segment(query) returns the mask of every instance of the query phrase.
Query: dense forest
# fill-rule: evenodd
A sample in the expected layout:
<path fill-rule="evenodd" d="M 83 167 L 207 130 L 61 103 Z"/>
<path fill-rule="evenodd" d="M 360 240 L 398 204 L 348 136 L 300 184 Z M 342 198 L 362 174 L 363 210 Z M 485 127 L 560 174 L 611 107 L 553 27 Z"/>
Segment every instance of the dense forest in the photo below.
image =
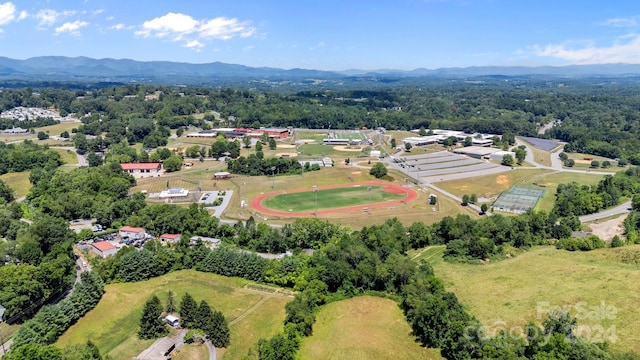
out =
<path fill-rule="evenodd" d="M 537 128 L 542 124 L 557 123 L 543 136 L 556 138 L 568 142 L 565 151 L 590 153 L 640 164 L 640 118 L 637 114 L 640 107 L 640 90 L 633 82 L 621 82 L 617 86 L 585 80 L 563 81 L 516 80 L 499 82 L 493 78 L 480 81 L 433 81 L 426 85 L 410 85 L 364 90 L 334 90 L 287 92 L 266 92 L 250 90 L 131 85 L 83 90 L 68 90 L 57 88 L 6 90 L 0 93 L 0 111 L 22 106 L 55 107 L 63 116 L 72 113 L 83 121 L 76 132 L 87 135 L 101 135 L 100 147 L 108 147 L 125 139 L 130 143 L 142 143 L 149 148 L 165 145 L 170 130 L 193 124 L 204 129 L 219 126 L 250 127 L 287 127 L 350 129 L 382 127 L 390 129 L 442 128 L 475 132 L 537 136 Z M 195 114 L 205 114 L 204 118 L 195 118 Z M 212 111 L 219 113 L 220 117 L 213 116 Z"/>

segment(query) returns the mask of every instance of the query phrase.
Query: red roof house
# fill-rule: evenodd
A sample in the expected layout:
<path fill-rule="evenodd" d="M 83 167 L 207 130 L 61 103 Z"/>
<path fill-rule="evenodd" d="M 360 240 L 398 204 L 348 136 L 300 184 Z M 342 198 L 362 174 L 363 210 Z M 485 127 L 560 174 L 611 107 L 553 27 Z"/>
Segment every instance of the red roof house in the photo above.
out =
<path fill-rule="evenodd" d="M 108 241 L 103 241 L 99 242 L 96 242 L 92 244 L 93 247 L 95 252 L 102 257 L 105 258 L 111 255 L 113 255 L 117 253 L 118 249 Z"/>
<path fill-rule="evenodd" d="M 146 230 L 143 228 L 124 226 L 119 230 L 119 234 L 121 238 L 140 239 L 141 239 L 145 238 L 146 234 Z"/>
<path fill-rule="evenodd" d="M 148 177 L 159 176 L 161 172 L 162 167 L 162 163 L 123 163 L 119 165 L 121 166 L 122 170 L 138 178 L 144 177 Z"/>

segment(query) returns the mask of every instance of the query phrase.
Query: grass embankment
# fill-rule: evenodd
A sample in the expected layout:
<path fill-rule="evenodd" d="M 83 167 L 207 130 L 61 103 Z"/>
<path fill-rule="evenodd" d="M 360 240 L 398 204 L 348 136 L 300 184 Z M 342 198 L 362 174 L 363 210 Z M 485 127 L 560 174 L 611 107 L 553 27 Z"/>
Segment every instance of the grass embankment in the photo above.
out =
<path fill-rule="evenodd" d="M 165 304 L 169 290 L 173 291 L 178 304 L 184 293 L 189 292 L 197 301 L 206 300 L 213 308 L 222 312 L 230 322 L 241 316 L 245 316 L 231 326 L 231 346 L 219 353 L 225 353 L 225 359 L 241 359 L 260 338 L 269 338 L 281 330 L 285 315 L 284 306 L 292 298 L 278 294 L 274 295 L 244 288 L 248 281 L 236 278 L 230 278 L 188 270 L 183 270 L 142 282 L 135 283 L 113 284 L 106 286 L 106 291 L 98 306 L 62 335 L 55 345 L 62 346 L 83 343 L 90 339 L 97 345 L 103 355 L 108 355 L 115 359 L 129 359 L 136 356 L 153 342 L 153 340 L 139 340 L 136 336 L 143 307 L 146 300 L 155 293 Z M 252 312 L 247 312 L 265 297 L 269 298 Z"/>
<path fill-rule="evenodd" d="M 351 360 L 366 359 L 441 359 L 438 349 L 429 349 L 421 347 L 411 336 L 411 330 L 397 304 L 393 300 L 367 296 L 363 296 L 332 303 L 322 307 L 317 315 L 313 330 L 313 335 L 303 340 L 299 353 L 300 359 L 347 359 Z"/>
<path fill-rule="evenodd" d="M 14 194 L 15 198 L 19 198 L 26 195 L 32 186 L 29 180 L 30 171 L 25 171 L 23 172 L 13 173 L 9 173 L 0 175 L 0 179 L 15 192 Z"/>
<path fill-rule="evenodd" d="M 331 189 L 321 189 L 316 192 L 310 191 L 281 194 L 266 198 L 261 204 L 268 208 L 281 211 L 291 211 L 295 212 L 312 211 L 319 209 L 330 209 L 384 202 L 391 200 L 399 200 L 405 198 L 405 194 L 395 194 L 384 191 L 381 186 L 375 186 L 367 187 L 360 186 Z"/>
<path fill-rule="evenodd" d="M 439 254 L 445 248 L 441 246 L 431 247 L 424 251 L 416 251 L 416 260 L 425 259 L 433 265 L 437 276 L 444 280 L 447 290 L 454 292 L 467 309 L 485 325 L 491 327 L 521 327 L 531 320 L 539 324 L 545 316 L 538 316 L 538 305 L 547 310 L 550 306 L 568 306 L 576 316 L 580 304 L 595 317 L 591 319 L 578 319 L 578 325 L 586 325 L 592 330 L 591 336 L 603 336 L 606 330 L 615 329 L 616 341 L 610 345 L 615 349 L 640 351 L 640 309 L 637 305 L 639 298 L 636 290 L 640 277 L 640 245 L 612 249 L 608 248 L 585 252 L 572 252 L 557 250 L 553 247 L 536 247 L 513 258 L 483 265 L 473 265 L 445 262 Z M 595 312 L 602 304 L 613 307 L 617 312 L 612 316 Z M 634 264 L 623 262 L 625 258 L 637 259 Z"/>

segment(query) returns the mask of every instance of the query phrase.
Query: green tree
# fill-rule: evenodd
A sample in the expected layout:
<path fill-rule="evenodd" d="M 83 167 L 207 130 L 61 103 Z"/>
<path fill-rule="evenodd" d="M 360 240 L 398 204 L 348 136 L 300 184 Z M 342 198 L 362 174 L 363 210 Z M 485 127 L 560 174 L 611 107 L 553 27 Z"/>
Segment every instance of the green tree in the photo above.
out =
<path fill-rule="evenodd" d="M 261 142 L 257 142 L 255 146 L 255 150 L 256 154 L 258 152 L 262 152 L 263 150 L 263 144 Z"/>
<path fill-rule="evenodd" d="M 157 296 L 154 296 L 148 300 L 145 304 L 140 322 L 140 329 L 137 336 L 141 339 L 153 339 L 165 336 L 169 333 L 169 330 L 161 317 L 161 308 L 160 301 Z"/>
<path fill-rule="evenodd" d="M 211 153 L 212 157 L 218 159 L 223 156 L 224 153 L 227 152 L 228 142 L 224 137 L 219 136 L 215 142 L 211 145 Z"/>
<path fill-rule="evenodd" d="M 44 132 L 40 131 L 37 134 L 38 141 L 39 140 L 44 140 L 49 138 L 49 135 Z"/>
<path fill-rule="evenodd" d="M 395 138 L 391 138 L 390 143 L 391 147 L 394 149 L 396 148 L 397 144 L 396 140 Z"/>
<path fill-rule="evenodd" d="M 209 319 L 203 329 L 215 347 L 223 348 L 228 346 L 230 342 L 230 332 L 228 323 L 226 319 L 223 314 L 219 311 L 214 311 L 209 318 Z"/>
<path fill-rule="evenodd" d="M 4 202 L 8 203 L 14 200 L 14 190 L 7 185 L 3 180 L 0 180 L 0 203 L 2 202 L 1 200 L 4 200 Z"/>
<path fill-rule="evenodd" d="M 379 162 L 376 162 L 370 170 L 369 174 L 377 178 L 381 178 L 387 175 L 388 171 L 386 167 L 383 163 Z"/>
<path fill-rule="evenodd" d="M 462 200 L 461 204 L 464 206 L 467 206 L 469 203 L 469 199 L 470 199 L 469 195 L 465 194 L 462 196 Z"/>
<path fill-rule="evenodd" d="M 575 164 L 575 160 L 573 159 L 569 159 L 565 162 L 565 166 L 569 167 L 573 167 Z"/>
<path fill-rule="evenodd" d="M 244 148 L 250 148 L 251 146 L 251 138 L 250 136 L 245 134 L 242 138 L 242 141 Z"/>
<path fill-rule="evenodd" d="M 197 314 L 198 310 L 198 305 L 194 299 L 189 293 L 185 293 L 181 300 L 179 313 L 181 320 L 182 326 L 189 328 L 194 327 L 198 318 Z"/>
<path fill-rule="evenodd" d="M 213 313 L 212 309 L 206 301 L 202 300 L 199 305 L 196 312 L 196 318 L 194 323 L 194 327 L 197 328 L 202 329 L 206 331 L 207 325 L 210 320 Z"/>
<path fill-rule="evenodd" d="M 600 162 L 597 160 L 593 160 L 591 163 L 591 168 L 599 168 L 600 166 Z"/>
<path fill-rule="evenodd" d="M 472 137 L 468 136 L 466 137 L 465 138 L 463 144 L 464 147 L 468 147 L 473 145 L 473 141 Z"/>
<path fill-rule="evenodd" d="M 410 142 L 405 142 L 405 150 L 408 152 L 410 152 L 413 146 L 412 145 Z"/>
<path fill-rule="evenodd" d="M 477 200 L 477 195 L 475 193 L 471 193 L 473 194 L 470 194 L 469 199 L 469 203 L 473 204 L 477 203 L 478 199 Z"/>
<path fill-rule="evenodd" d="M 174 295 L 173 291 L 169 290 L 168 292 L 167 299 L 166 312 L 169 313 L 173 313 L 177 311 Z"/>
<path fill-rule="evenodd" d="M 559 157 L 563 162 L 567 160 L 568 160 L 568 156 L 565 152 L 561 152 L 560 154 L 559 152 Z"/>
<path fill-rule="evenodd" d="M 268 144 L 269 140 L 269 133 L 265 131 L 264 131 L 260 137 L 260 141 L 263 145 Z"/>
<path fill-rule="evenodd" d="M 421 126 L 419 129 L 419 135 L 422 136 L 426 136 L 427 134 L 427 132 L 425 128 L 423 127 L 425 126 Z"/>
<path fill-rule="evenodd" d="M 522 165 L 526 157 L 526 150 L 519 147 L 514 150 L 516 159 L 518 165 Z"/>
<path fill-rule="evenodd" d="M 173 172 L 178 171 L 181 169 L 183 160 L 181 156 L 176 154 L 177 155 L 173 155 L 166 159 L 163 163 L 163 167 L 165 171 L 169 172 Z"/>
<path fill-rule="evenodd" d="M 611 248 L 620 247 L 624 245 L 624 243 L 617 234 L 612 238 L 611 243 Z"/>
<path fill-rule="evenodd" d="M 52 345 L 32 344 L 27 344 L 16 347 L 12 347 L 11 351 L 2 357 L 3 360 L 62 360 L 62 351 L 58 348 Z"/>
<path fill-rule="evenodd" d="M 509 154 L 505 154 L 503 157 L 502 161 L 502 165 L 508 166 L 512 166 L 514 165 L 514 161 L 513 156 L 512 156 Z"/>
<path fill-rule="evenodd" d="M 270 138 L 268 144 L 269 142 L 269 149 L 272 150 L 276 150 L 277 146 L 277 144 L 274 138 Z"/>
<path fill-rule="evenodd" d="M 103 161 L 102 157 L 99 155 L 93 152 L 92 152 L 87 155 L 87 161 L 90 167 L 94 167 L 102 165 Z"/>
<path fill-rule="evenodd" d="M 482 214 L 486 214 L 486 213 L 488 210 L 488 205 L 485 203 L 483 203 L 480 208 Z"/>
<path fill-rule="evenodd" d="M 608 168 L 611 167 L 611 162 L 608 160 L 604 160 L 601 165 L 603 169 L 604 168 Z"/>

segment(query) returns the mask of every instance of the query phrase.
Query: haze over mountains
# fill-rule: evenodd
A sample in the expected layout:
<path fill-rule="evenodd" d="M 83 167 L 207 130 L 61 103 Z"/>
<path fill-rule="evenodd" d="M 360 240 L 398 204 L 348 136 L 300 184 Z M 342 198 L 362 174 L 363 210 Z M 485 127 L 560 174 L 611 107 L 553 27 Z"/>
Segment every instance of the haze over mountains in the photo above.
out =
<path fill-rule="evenodd" d="M 523 66 L 487 66 L 477 67 L 426 69 L 422 68 L 409 71 L 397 70 L 384 70 L 368 71 L 355 69 L 338 72 L 308 69 L 283 69 L 267 67 L 250 67 L 242 65 L 216 62 L 202 64 L 162 61 L 139 61 L 127 59 L 96 59 L 84 57 L 43 56 L 22 60 L 0 57 L 0 80 L 18 79 L 23 80 L 35 79 L 44 80 L 80 80 L 85 79 L 117 81 L 143 78 L 149 80 L 204 78 L 299 79 L 335 79 L 368 76 L 379 76 L 401 78 L 423 77 L 446 78 L 485 76 L 530 76 L 539 75 L 574 78 L 587 77 L 634 77 L 640 75 L 640 64 L 613 64 L 527 67 Z"/>

